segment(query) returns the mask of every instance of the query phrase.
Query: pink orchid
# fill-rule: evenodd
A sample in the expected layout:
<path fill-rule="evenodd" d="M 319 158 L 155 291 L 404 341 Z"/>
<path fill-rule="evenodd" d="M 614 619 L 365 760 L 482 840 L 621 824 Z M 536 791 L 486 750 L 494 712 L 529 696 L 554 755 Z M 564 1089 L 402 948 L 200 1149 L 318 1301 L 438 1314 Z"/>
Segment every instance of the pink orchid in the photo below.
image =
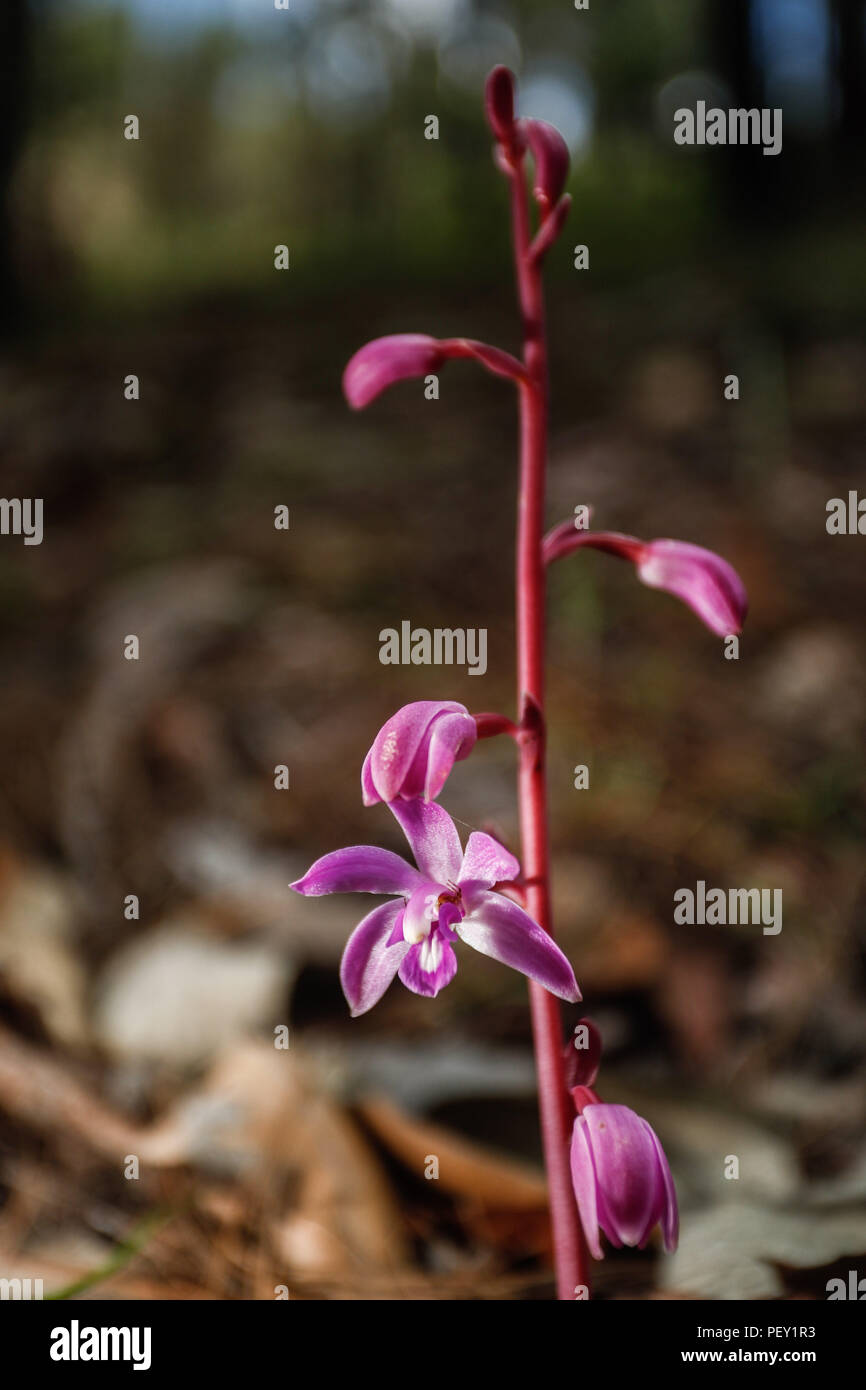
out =
<path fill-rule="evenodd" d="M 581 1111 L 574 1123 L 571 1150 L 572 1177 L 581 1221 L 589 1248 L 595 1259 L 603 1258 L 599 1232 L 603 1232 L 614 1246 L 645 1247 L 653 1228 L 660 1223 L 665 1249 L 675 1250 L 678 1237 L 678 1206 L 670 1169 L 659 1139 L 647 1121 L 625 1106 L 600 1102 L 588 1088 L 578 1087 L 572 1094 Z"/>
<path fill-rule="evenodd" d="M 346 399 L 353 409 L 362 409 L 396 381 L 436 374 L 446 360 L 465 358 L 477 360 L 494 374 L 520 381 L 525 378 L 525 369 L 519 361 L 503 350 L 466 338 L 439 340 L 426 335 L 409 333 L 385 336 L 370 341 L 355 353 L 343 372 L 343 388 Z"/>
<path fill-rule="evenodd" d="M 467 758 L 474 747 L 478 734 L 476 722 L 464 705 L 451 701 L 428 701 L 411 702 L 396 712 L 380 730 L 364 761 L 361 779 L 364 805 L 369 806 L 381 801 L 408 800 L 418 796 L 430 801 L 438 796 L 455 762 Z"/>
<path fill-rule="evenodd" d="M 547 564 L 582 547 L 599 549 L 630 560 L 635 564 L 638 577 L 645 585 L 671 593 L 685 602 L 714 633 L 724 637 L 740 632 L 748 609 L 748 597 L 742 581 L 734 568 L 714 552 L 687 542 L 665 539 L 644 542 L 634 537 L 617 533 L 577 530 L 571 521 L 565 521 L 549 532 L 544 541 L 544 559 Z"/>
<path fill-rule="evenodd" d="M 561 998 L 574 1002 L 581 998 L 571 965 L 547 933 L 519 905 L 494 890 L 495 884 L 513 881 L 520 873 L 518 861 L 489 835 L 473 831 L 463 852 L 454 822 L 437 803 L 417 800 L 393 803 L 391 808 L 407 837 L 419 868 L 393 852 L 372 846 L 357 846 L 335 851 L 320 858 L 292 888 L 307 897 L 339 892 L 365 892 L 394 895 L 395 900 L 375 908 L 357 925 L 346 946 L 341 965 L 341 983 L 353 1016 L 363 1014 L 380 1000 L 396 974 L 413 993 L 434 997 L 454 978 L 458 961 L 453 946 L 459 939 L 481 953 L 518 970 Z"/>

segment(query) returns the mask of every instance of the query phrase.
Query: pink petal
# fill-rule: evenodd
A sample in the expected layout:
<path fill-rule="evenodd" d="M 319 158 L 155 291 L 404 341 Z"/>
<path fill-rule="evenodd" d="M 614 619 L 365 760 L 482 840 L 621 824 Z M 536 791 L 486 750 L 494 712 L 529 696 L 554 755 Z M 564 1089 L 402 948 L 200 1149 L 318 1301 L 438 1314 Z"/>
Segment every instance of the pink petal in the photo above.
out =
<path fill-rule="evenodd" d="M 493 887 L 496 883 L 516 880 L 520 873 L 520 865 L 517 859 L 491 836 L 483 832 L 470 833 L 462 863 L 458 883 L 475 883 L 488 889 Z"/>
<path fill-rule="evenodd" d="M 512 967 L 541 984 L 552 993 L 570 1002 L 577 1002 L 581 997 L 571 965 L 553 940 L 521 907 L 499 894 L 487 891 L 474 894 L 470 913 L 456 928 L 461 939 L 479 952 Z"/>
<path fill-rule="evenodd" d="M 597 1195 L 599 1223 L 612 1243 L 635 1247 L 644 1245 L 660 1213 L 663 1192 L 655 1149 L 648 1124 L 626 1106 L 602 1103 L 586 1106 L 580 1119 L 585 1123 L 588 1142 L 592 1151 L 598 1188 Z"/>
<path fill-rule="evenodd" d="M 419 867 L 425 875 L 441 885 L 456 881 L 462 860 L 462 851 L 458 834 L 451 818 L 438 803 L 418 800 L 389 802 L 392 812 L 404 831 Z"/>
<path fill-rule="evenodd" d="M 403 910 L 402 902 L 383 904 L 372 910 L 356 927 L 348 941 L 343 954 L 340 970 L 341 983 L 353 1017 L 363 1014 L 376 1004 L 388 988 L 399 968 L 409 948 L 407 943 L 389 945 L 389 939 Z"/>
<path fill-rule="evenodd" d="M 597 1182 L 592 1153 L 586 1136 L 585 1123 L 582 1117 L 577 1117 L 573 1128 L 570 1157 L 572 1179 L 580 1217 L 589 1250 L 595 1259 L 600 1260 L 603 1256 L 599 1235 L 599 1226 L 597 1210 Z"/>
<path fill-rule="evenodd" d="M 290 885 L 293 890 L 305 896 L 317 896 L 341 892 L 361 892 L 408 895 L 423 882 L 422 875 L 406 861 L 395 853 L 373 846 L 353 846 L 328 853 L 316 861 L 303 877 Z"/>
<path fill-rule="evenodd" d="M 667 1159 L 659 1139 L 648 1123 L 644 1121 L 652 1141 L 658 1162 L 662 1193 L 662 1205 L 661 1222 L 664 1245 L 668 1252 L 674 1251 L 678 1245 L 679 1222 L 678 1204 L 673 1180 Z"/>
<path fill-rule="evenodd" d="M 410 947 L 399 968 L 400 981 L 414 993 L 434 998 L 453 978 L 457 969 L 457 958 L 452 946 L 435 930 L 425 942 Z"/>
<path fill-rule="evenodd" d="M 427 800 L 434 800 L 441 790 L 455 762 L 463 760 L 469 756 L 477 739 L 477 728 L 474 718 L 465 710 L 459 713 L 444 714 L 436 718 L 432 726 L 426 760 L 424 795 Z"/>

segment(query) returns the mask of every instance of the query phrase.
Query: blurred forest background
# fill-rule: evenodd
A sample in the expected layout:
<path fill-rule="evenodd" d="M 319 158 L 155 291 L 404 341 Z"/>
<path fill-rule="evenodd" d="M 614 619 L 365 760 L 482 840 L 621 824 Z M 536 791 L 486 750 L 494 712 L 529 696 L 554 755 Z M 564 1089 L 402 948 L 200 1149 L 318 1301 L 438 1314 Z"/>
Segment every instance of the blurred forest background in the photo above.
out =
<path fill-rule="evenodd" d="M 599 554 L 571 558 L 552 573 L 550 618 L 550 770 L 557 926 L 586 1003 L 607 1045 L 600 1092 L 645 1114 L 670 1154 L 683 1208 L 680 1252 L 612 1252 L 596 1273 L 599 1297 L 824 1297 L 828 1277 L 866 1266 L 866 894 L 864 890 L 864 538 L 826 534 L 826 502 L 861 486 L 866 424 L 865 6 L 852 0 L 618 0 L 578 13 L 567 0 L 293 0 L 287 13 L 265 0 L 5 0 L 0 18 L 0 315 L 0 445 L 4 496 L 45 498 L 44 544 L 0 537 L 0 1276 L 44 1277 L 46 1291 L 101 1297 L 334 1298 L 548 1298 L 551 1289 L 526 998 L 521 978 L 464 950 L 455 982 L 434 1002 L 393 989 L 371 1015 L 351 1023 L 335 973 L 346 936 L 368 904 L 352 897 L 304 902 L 286 888 L 317 854 L 346 843 L 401 844 L 386 809 L 361 810 L 360 761 L 383 720 L 404 701 L 442 697 L 512 713 L 512 554 L 516 415 L 510 389 L 465 363 L 447 368 L 435 404 L 410 382 L 354 417 L 339 392 L 342 365 L 365 339 L 395 330 L 473 336 L 518 349 L 504 181 L 493 166 L 480 102 L 485 73 L 498 61 L 519 73 L 522 111 L 559 124 L 572 148 L 572 218 L 548 265 L 553 398 L 549 522 L 588 502 L 597 527 L 689 540 L 719 550 L 742 572 L 753 604 L 736 662 L 687 610 Z M 465 827 L 491 828 L 516 848 L 513 751 L 494 742 L 455 769 L 443 801 Z M 401 623 L 489 629 L 488 674 L 380 666 L 378 630 Z M 711 105 L 783 107 L 783 150 L 676 147 L 672 112 L 701 98 Z M 710 886 L 782 888 L 784 928 L 673 926 L 673 892 L 702 879 Z M 141 660 L 122 659 L 127 633 L 140 636 Z M 574 791 L 573 768 L 589 765 L 590 790 Z M 723 399 L 726 374 L 740 376 L 740 400 Z M 589 246 L 590 269 L 573 269 L 575 244 Z M 290 790 L 274 789 L 275 765 L 290 767 Z M 140 400 L 123 398 L 127 374 L 140 376 Z M 290 531 L 274 530 L 277 505 L 291 508 Z M 140 140 L 123 138 L 126 115 L 140 117 Z M 273 268 L 279 243 L 290 247 L 290 271 Z M 440 1180 L 424 1180 L 428 1154 L 440 1156 Z M 439 116 L 439 141 L 424 140 L 426 115 Z"/>

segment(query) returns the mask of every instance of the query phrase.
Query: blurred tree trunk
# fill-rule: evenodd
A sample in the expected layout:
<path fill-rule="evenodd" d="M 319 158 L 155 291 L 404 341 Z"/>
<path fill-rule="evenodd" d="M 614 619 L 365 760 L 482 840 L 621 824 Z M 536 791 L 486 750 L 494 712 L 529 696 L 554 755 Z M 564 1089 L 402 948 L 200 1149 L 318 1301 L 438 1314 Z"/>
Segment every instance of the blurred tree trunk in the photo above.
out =
<path fill-rule="evenodd" d="M 3 0 L 0 4 L 0 330 L 7 332 L 18 320 L 21 308 L 21 297 L 12 243 L 12 224 L 9 198 L 10 182 L 19 156 L 25 133 L 30 86 L 29 75 L 31 19 L 28 0 Z"/>
<path fill-rule="evenodd" d="M 834 27 L 834 64 L 839 96 L 838 118 L 840 135 L 847 154 L 852 147 L 861 152 L 864 135 L 864 96 L 866 90 L 866 9 L 861 0 L 830 0 Z"/>

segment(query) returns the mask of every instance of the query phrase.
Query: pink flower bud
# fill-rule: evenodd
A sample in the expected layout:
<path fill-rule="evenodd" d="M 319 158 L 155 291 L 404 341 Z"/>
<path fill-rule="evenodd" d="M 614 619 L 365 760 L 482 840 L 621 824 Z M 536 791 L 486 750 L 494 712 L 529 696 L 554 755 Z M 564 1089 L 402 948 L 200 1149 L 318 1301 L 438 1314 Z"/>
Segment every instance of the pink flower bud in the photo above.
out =
<path fill-rule="evenodd" d="M 346 366 L 343 376 L 343 390 L 349 405 L 356 410 L 367 405 L 389 386 L 400 380 L 428 375 L 437 371 L 443 359 L 443 352 L 437 340 L 424 334 L 397 334 L 383 337 L 370 341 L 355 353 Z"/>
<path fill-rule="evenodd" d="M 730 564 L 712 551 L 686 542 L 665 539 L 643 542 L 634 537 L 617 533 L 576 530 L 572 522 L 566 521 L 553 528 L 543 540 L 543 553 L 546 564 L 584 547 L 603 550 L 634 562 L 639 579 L 649 587 L 669 592 L 684 601 L 713 632 L 724 637 L 740 632 L 748 610 L 748 596 L 740 577 Z"/>
<path fill-rule="evenodd" d="M 543 120 L 527 119 L 522 122 L 533 157 L 535 167 L 533 186 L 533 194 L 545 214 L 551 210 L 558 201 L 563 191 L 570 166 L 570 156 L 565 140 L 555 127 Z"/>
<path fill-rule="evenodd" d="M 574 1122 L 571 1150 L 571 1170 L 580 1217 L 591 1253 L 597 1259 L 603 1258 L 599 1234 L 603 1232 L 614 1246 L 645 1247 L 654 1226 L 660 1223 L 665 1247 L 669 1252 L 676 1248 L 678 1236 L 678 1205 L 669 1166 L 658 1138 L 647 1121 L 625 1106 L 597 1102 L 593 1094 L 580 1097 L 582 1112 Z"/>
<path fill-rule="evenodd" d="M 647 586 L 668 592 L 682 599 L 712 631 L 723 637 L 740 632 L 747 612 L 748 598 L 742 582 L 733 567 L 714 552 L 689 543 L 666 539 L 648 542 L 642 549 L 637 565 L 637 575 Z"/>
<path fill-rule="evenodd" d="M 497 140 L 506 145 L 510 145 L 514 137 L 514 102 L 515 80 L 510 70 L 503 65 L 496 65 L 488 75 L 485 88 L 485 109 L 488 122 Z"/>
<path fill-rule="evenodd" d="M 420 701 L 401 707 L 381 729 L 366 757 L 362 771 L 362 794 L 365 805 L 424 797 L 428 801 L 437 797 L 455 762 L 467 758 L 477 739 L 476 722 L 463 705 L 453 701 Z"/>
<path fill-rule="evenodd" d="M 523 364 L 505 351 L 478 341 L 464 338 L 440 340 L 422 334 L 398 334 L 372 340 L 356 352 L 344 369 L 343 388 L 347 400 L 354 409 L 363 408 L 396 381 L 436 373 L 448 359 L 472 359 L 484 365 L 491 373 L 518 381 L 525 380 L 526 373 Z"/>

